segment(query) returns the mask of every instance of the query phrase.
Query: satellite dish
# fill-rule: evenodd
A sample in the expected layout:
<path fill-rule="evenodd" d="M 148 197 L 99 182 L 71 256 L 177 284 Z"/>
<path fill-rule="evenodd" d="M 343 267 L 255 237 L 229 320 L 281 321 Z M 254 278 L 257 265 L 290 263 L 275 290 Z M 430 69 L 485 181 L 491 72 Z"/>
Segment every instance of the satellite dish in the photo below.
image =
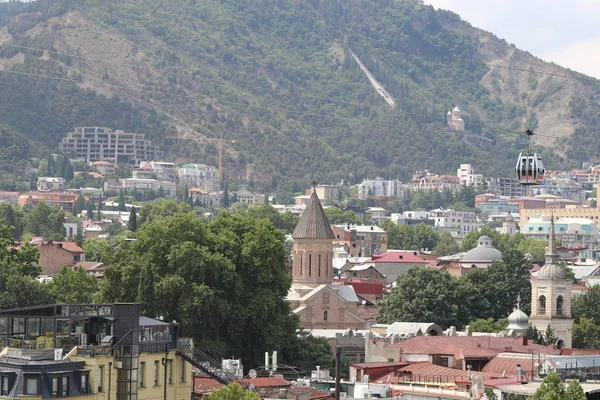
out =
<path fill-rule="evenodd" d="M 255 379 L 257 376 L 257 371 L 254 369 L 250 369 L 249 374 L 250 379 Z"/>
<path fill-rule="evenodd" d="M 366 303 L 366 300 L 363 299 L 362 302 L 363 307 Z"/>

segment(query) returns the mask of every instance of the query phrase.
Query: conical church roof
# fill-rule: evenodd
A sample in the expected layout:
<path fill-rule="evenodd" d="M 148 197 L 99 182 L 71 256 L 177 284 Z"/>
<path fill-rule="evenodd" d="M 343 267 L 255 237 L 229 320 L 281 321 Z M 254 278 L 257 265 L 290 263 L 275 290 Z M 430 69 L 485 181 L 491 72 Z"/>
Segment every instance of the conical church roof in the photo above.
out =
<path fill-rule="evenodd" d="M 551 231 L 547 249 L 546 254 L 546 261 L 544 266 L 540 270 L 537 275 L 537 279 L 551 279 L 564 280 L 565 278 L 564 268 L 559 265 L 559 256 L 557 255 L 555 245 L 556 241 L 555 236 L 555 231 L 554 218 L 552 215 L 551 220 Z"/>
<path fill-rule="evenodd" d="M 315 190 L 313 191 L 308 205 L 302 214 L 296 227 L 292 235 L 294 239 L 334 239 L 335 237 L 330 225 L 329 221 L 323 209 Z"/>

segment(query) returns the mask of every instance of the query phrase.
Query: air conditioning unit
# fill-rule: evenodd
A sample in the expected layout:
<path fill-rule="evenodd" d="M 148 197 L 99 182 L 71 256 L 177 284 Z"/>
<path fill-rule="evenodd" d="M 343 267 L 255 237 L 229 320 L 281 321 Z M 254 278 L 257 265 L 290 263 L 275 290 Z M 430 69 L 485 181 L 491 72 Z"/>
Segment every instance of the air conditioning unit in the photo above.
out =
<path fill-rule="evenodd" d="M 365 392 L 363 398 L 366 399 L 371 399 L 371 393 L 369 392 Z"/>

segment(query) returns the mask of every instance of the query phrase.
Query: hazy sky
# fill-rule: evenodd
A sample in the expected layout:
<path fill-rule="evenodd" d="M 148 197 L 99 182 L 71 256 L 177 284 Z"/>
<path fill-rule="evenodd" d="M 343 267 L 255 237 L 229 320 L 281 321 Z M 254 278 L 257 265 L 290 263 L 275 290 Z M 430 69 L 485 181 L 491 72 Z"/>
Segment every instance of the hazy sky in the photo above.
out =
<path fill-rule="evenodd" d="M 474 26 L 491 32 L 496 35 L 546 61 L 550 61 L 600 79 L 600 0 L 432 0 L 423 0 L 427 4 L 455 12 Z"/>

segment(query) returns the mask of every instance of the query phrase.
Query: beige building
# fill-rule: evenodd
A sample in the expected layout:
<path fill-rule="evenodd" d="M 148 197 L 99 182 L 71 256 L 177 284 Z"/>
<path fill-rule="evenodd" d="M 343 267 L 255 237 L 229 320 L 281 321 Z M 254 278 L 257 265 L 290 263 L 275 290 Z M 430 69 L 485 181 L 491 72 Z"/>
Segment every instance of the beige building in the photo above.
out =
<path fill-rule="evenodd" d="M 334 235 L 316 192 L 313 191 L 309 204 L 303 213 L 292 235 L 294 240 L 292 252 L 293 261 L 291 270 L 293 282 L 287 297 L 293 311 L 300 318 L 300 327 L 306 329 L 362 329 L 366 322 L 357 315 L 359 300 L 352 286 L 346 285 L 332 285 L 333 277 L 332 259 Z"/>
<path fill-rule="evenodd" d="M 546 255 L 546 263 L 538 272 L 537 278 L 531 280 L 532 290 L 531 316 L 529 322 L 541 332 L 545 332 L 548 326 L 553 329 L 558 340 L 555 346 L 560 349 L 572 347 L 572 339 L 573 321 L 571 313 L 572 281 L 565 278 L 565 271 L 559 264 L 559 259 L 555 247 L 555 238 L 554 219 L 551 219 L 551 234 Z"/>

